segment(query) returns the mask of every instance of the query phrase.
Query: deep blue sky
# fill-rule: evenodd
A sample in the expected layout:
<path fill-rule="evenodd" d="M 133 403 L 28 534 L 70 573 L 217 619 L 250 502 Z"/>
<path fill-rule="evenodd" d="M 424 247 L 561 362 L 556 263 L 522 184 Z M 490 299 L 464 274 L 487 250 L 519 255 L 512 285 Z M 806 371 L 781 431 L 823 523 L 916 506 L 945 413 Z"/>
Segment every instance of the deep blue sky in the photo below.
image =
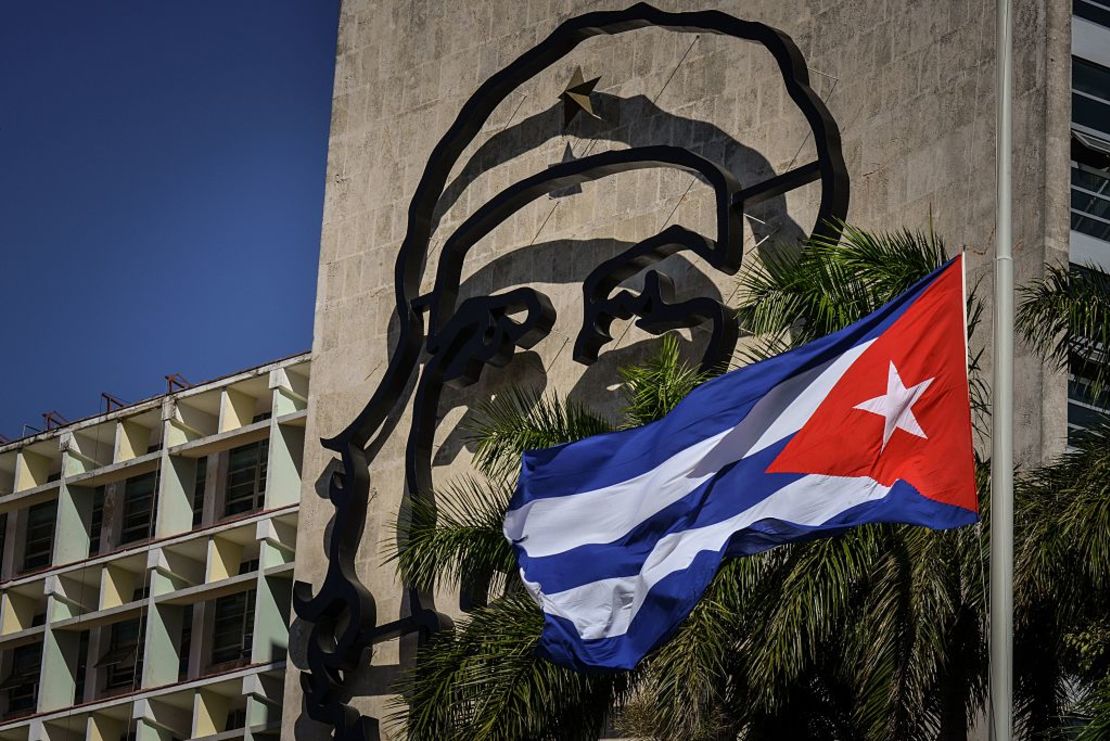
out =
<path fill-rule="evenodd" d="M 188 2 L 13 0 L 0 4 L 0 306 L 0 434 L 16 437 L 24 422 L 41 426 L 41 412 L 55 409 L 70 420 L 97 412 L 101 390 L 131 401 L 164 391 L 163 375 L 178 371 L 194 383 L 310 348 L 339 0 L 192 0 Z"/>

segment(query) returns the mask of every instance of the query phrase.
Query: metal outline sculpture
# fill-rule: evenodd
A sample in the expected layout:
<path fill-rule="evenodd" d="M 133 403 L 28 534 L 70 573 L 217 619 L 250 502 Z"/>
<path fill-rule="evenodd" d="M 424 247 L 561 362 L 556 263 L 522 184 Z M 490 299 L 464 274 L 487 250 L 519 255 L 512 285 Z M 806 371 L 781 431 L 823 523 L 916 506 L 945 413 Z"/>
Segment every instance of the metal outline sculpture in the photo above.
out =
<path fill-rule="evenodd" d="M 584 281 L 584 323 L 574 345 L 574 359 L 588 365 L 609 340 L 612 320 L 638 317 L 638 327 L 657 333 L 710 320 L 714 328 L 702 365 L 715 365 L 730 355 L 737 339 L 737 326 L 727 307 L 707 296 L 673 304 L 670 279 L 654 270 L 647 272 L 642 292 L 610 294 L 624 280 L 673 253 L 689 250 L 730 275 L 739 269 L 743 254 L 743 209 L 819 179 L 822 197 L 814 231 L 835 239 L 847 213 L 849 186 L 837 124 L 811 87 L 804 57 L 788 35 L 764 24 L 741 20 L 719 11 L 667 12 L 640 2 L 624 10 L 590 12 L 564 21 L 545 39 L 485 81 L 463 106 L 454 122 L 434 148 L 409 205 L 407 231 L 395 265 L 395 288 L 400 334 L 384 376 L 369 401 L 344 430 L 321 445 L 339 454 L 343 470 L 332 474 L 327 494 L 335 510 L 331 538 L 326 544 L 328 570 L 317 594 L 305 581 L 295 584 L 294 605 L 297 615 L 312 626 L 305 651 L 309 670 L 300 674 L 307 716 L 332 726 L 334 739 L 377 739 L 377 720 L 361 715 L 351 704 L 351 674 L 367 661 L 372 644 L 414 631 L 426 635 L 450 623 L 422 593 L 408 587 L 409 616 L 378 626 L 373 597 L 356 575 L 355 561 L 370 496 L 369 460 L 391 430 L 389 418 L 418 368 L 422 349 L 430 353 L 417 386 L 405 459 L 406 497 L 423 496 L 431 486 L 430 454 L 442 384 L 465 385 L 476 382 L 484 365 L 506 365 L 518 347 L 531 347 L 550 331 L 556 315 L 548 298 L 528 287 L 466 301 L 455 309 L 463 260 L 469 248 L 518 208 L 550 191 L 641 167 L 670 166 L 697 173 L 712 185 L 719 208 L 716 241 L 675 225 L 599 265 Z M 726 168 L 678 147 L 652 146 L 606 152 L 563 163 L 511 185 L 472 214 L 445 244 L 432 293 L 418 295 L 434 223 L 434 211 L 453 167 L 491 113 L 515 89 L 589 39 L 649 27 L 718 34 L 760 44 L 772 54 L 786 89 L 812 129 L 818 159 L 744 189 Z M 423 313 L 429 314 L 429 332 L 425 332 Z M 509 315 L 526 312 L 519 322 Z"/>

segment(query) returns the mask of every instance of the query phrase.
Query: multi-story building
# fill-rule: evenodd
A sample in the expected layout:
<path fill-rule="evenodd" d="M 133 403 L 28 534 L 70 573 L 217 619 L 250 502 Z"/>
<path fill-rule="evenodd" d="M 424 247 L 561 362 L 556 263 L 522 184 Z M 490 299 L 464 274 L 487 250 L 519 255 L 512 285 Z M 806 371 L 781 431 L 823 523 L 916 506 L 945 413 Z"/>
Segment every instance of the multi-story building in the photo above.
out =
<path fill-rule="evenodd" d="M 298 518 L 310 360 L 306 353 L 134 404 L 0 446 L 0 739 L 103 739 L 270 738 L 278 735 L 290 614 L 292 571 Z"/>
<path fill-rule="evenodd" d="M 1074 0 L 1072 29 L 1071 164 L 1071 231 L 1070 248 L 1073 270 L 1082 271 L 1093 265 L 1110 272 L 1110 3 L 1103 0 Z M 1105 408 L 1092 399 L 1090 385 L 1083 376 L 1081 368 L 1075 368 L 1069 383 L 1069 430 L 1084 428 L 1105 412 Z"/>

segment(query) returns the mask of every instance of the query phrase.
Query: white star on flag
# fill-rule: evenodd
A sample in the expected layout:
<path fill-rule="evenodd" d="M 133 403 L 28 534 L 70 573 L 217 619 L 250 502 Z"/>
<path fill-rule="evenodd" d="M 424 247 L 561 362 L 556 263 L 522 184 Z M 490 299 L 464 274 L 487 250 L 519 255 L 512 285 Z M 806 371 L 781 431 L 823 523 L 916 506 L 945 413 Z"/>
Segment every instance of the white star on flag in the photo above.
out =
<path fill-rule="evenodd" d="M 854 408 L 884 417 L 884 433 L 881 453 L 885 448 L 896 429 L 901 429 L 910 434 L 927 440 L 927 436 L 914 416 L 912 408 L 935 378 L 928 379 L 908 388 L 904 384 L 892 360 L 889 367 L 886 393 L 858 404 Z"/>

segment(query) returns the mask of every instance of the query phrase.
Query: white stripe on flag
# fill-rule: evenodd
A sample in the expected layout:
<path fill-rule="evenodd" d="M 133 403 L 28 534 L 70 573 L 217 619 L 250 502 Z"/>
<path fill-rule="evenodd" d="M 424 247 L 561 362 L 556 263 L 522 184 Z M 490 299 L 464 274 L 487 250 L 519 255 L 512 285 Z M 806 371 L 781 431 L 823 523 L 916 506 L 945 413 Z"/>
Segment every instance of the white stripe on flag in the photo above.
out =
<path fill-rule="evenodd" d="M 870 340 L 854 347 L 829 362 L 783 381 L 764 396 L 738 424 L 679 452 L 655 468 L 622 482 L 602 488 L 564 496 L 535 499 L 506 514 L 504 534 L 533 558 L 554 555 L 583 545 L 610 543 L 623 536 L 636 526 L 692 492 L 726 466 L 757 452 L 798 431 L 809 419 L 846 371 L 874 340 Z"/>
<path fill-rule="evenodd" d="M 805 526 L 821 525 L 843 512 L 864 502 L 882 499 L 891 489 L 869 478 L 809 475 L 785 486 L 749 509 L 719 523 L 666 535 L 658 542 L 638 575 L 605 579 L 549 595 L 532 592 L 546 613 L 562 617 L 573 623 L 580 636 L 585 640 L 623 636 L 653 587 L 665 577 L 688 568 L 697 554 L 704 551 L 721 551 L 734 533 L 762 520 L 777 520 Z M 539 585 L 525 582 L 531 591 Z"/>

